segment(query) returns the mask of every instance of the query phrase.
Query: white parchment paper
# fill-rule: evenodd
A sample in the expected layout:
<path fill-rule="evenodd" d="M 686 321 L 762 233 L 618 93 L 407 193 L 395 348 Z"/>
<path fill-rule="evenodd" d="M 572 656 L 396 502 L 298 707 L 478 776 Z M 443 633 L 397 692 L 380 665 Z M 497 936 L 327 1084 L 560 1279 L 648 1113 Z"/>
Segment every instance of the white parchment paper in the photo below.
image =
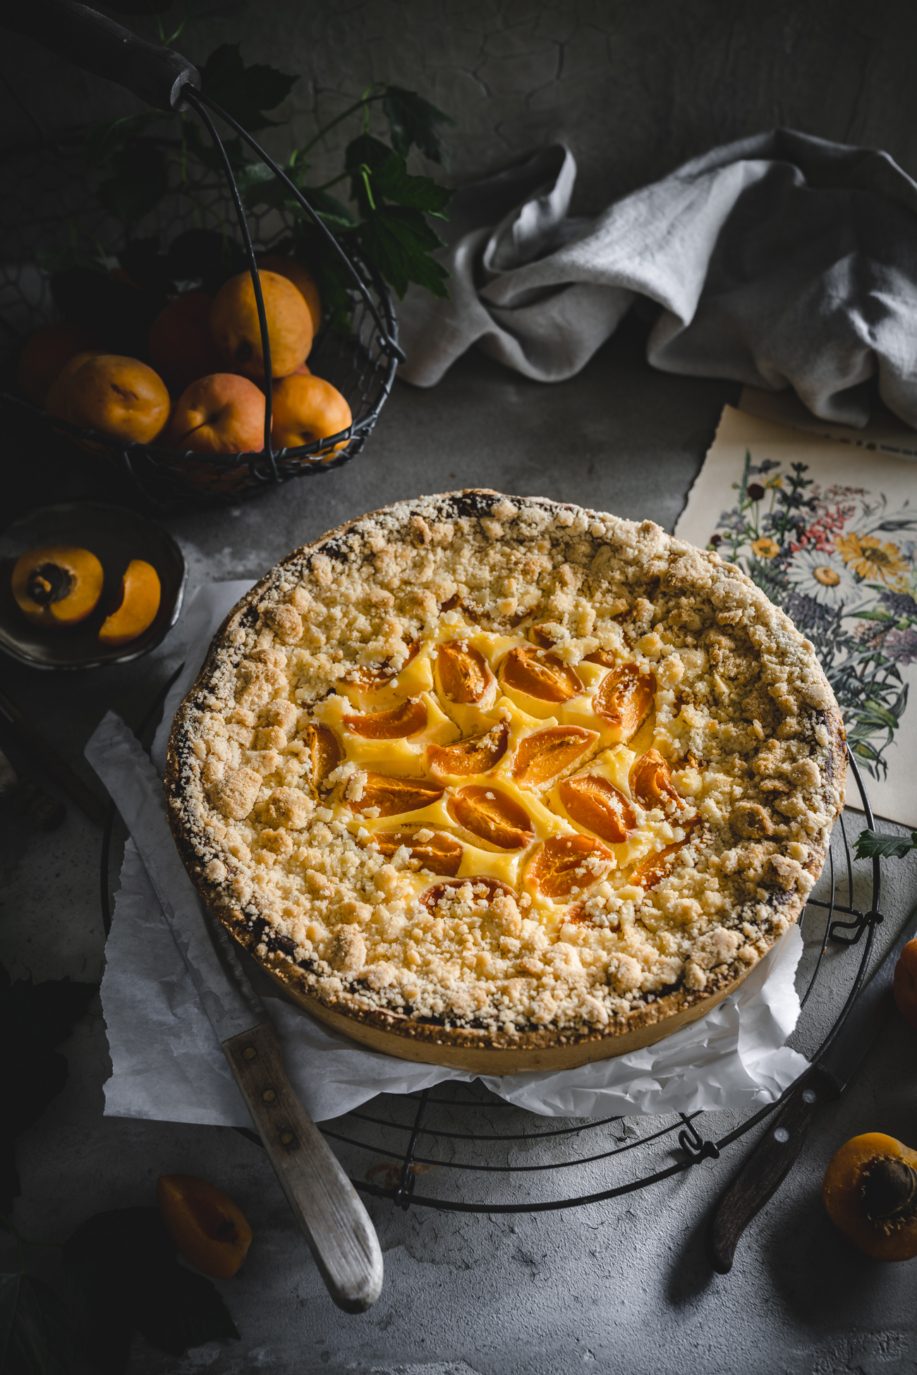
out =
<path fill-rule="evenodd" d="M 488 1089 L 512 1103 L 541 1114 L 568 1117 L 656 1114 L 730 1108 L 747 1110 L 773 1101 L 807 1066 L 805 1058 L 784 1044 L 800 1013 L 794 975 L 803 948 L 800 933 L 794 926 L 732 996 L 704 1019 L 641 1051 L 564 1072 L 481 1077 Z M 106 956 L 102 1000 L 113 1070 L 104 1089 L 107 1115 L 223 1125 L 248 1125 L 248 1115 L 180 955 L 133 840 L 126 846 Z M 367 1050 L 319 1025 L 298 1009 L 267 993 L 264 1001 L 280 1035 L 290 1076 L 307 1110 L 318 1121 L 338 1116 L 383 1092 L 412 1092 L 447 1080 L 472 1081 L 472 1073 L 408 1062 Z M 215 629 L 251 584 L 227 581 L 202 588 L 187 609 L 181 636 L 171 652 L 185 654 L 185 665 L 168 696 L 152 754 L 161 767 L 171 716 L 196 675 Z M 106 786 L 142 788 L 149 786 L 119 744 L 123 729 L 116 717 L 104 719 L 86 747 L 86 756 Z M 203 914 L 195 896 L 182 897 L 188 951 L 208 942 Z M 246 963 L 260 992 L 273 987 L 251 962 Z"/>

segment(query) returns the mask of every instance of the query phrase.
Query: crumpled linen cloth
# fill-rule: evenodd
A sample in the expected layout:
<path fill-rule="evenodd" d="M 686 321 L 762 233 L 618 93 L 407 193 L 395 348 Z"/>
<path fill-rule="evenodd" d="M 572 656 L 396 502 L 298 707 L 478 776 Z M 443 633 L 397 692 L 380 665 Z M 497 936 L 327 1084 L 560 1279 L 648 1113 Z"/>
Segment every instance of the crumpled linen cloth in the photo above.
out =
<path fill-rule="evenodd" d="M 816 417 L 859 427 L 868 421 L 875 377 L 881 399 L 906 423 L 917 428 L 917 184 L 887 155 L 779 129 L 717 148 L 587 219 L 567 215 L 577 172 L 573 154 L 563 145 L 553 145 L 456 193 L 443 257 L 452 277 L 448 302 L 412 288 L 400 311 L 402 340 L 409 359 L 398 375 L 419 386 L 432 386 L 471 345 L 532 379 L 559 382 L 580 370 L 638 300 L 651 319 L 647 359 L 662 371 L 732 380 L 773 390 L 791 387 Z"/>

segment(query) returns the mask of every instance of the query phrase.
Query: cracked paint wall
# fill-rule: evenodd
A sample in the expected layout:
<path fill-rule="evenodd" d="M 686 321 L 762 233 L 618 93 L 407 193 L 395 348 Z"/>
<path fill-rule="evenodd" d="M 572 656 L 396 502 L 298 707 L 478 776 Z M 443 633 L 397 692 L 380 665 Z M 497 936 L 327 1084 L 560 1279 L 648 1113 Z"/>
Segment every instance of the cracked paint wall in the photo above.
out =
<path fill-rule="evenodd" d="M 917 88 L 912 78 L 912 56 L 917 47 L 917 5 L 904 0 L 778 0 L 766 6 L 741 0 L 501 0 L 279 0 L 222 7 L 219 17 L 190 22 L 177 44 L 191 59 L 201 59 L 219 41 L 240 40 L 248 60 L 268 61 L 301 74 L 287 107 L 290 128 L 297 139 L 341 110 L 372 80 L 391 81 L 419 91 L 452 115 L 449 175 L 458 181 L 500 164 L 527 148 L 563 136 L 573 145 L 581 165 L 577 208 L 592 209 L 716 143 L 780 124 L 839 140 L 887 148 L 911 173 L 917 173 Z M 127 113 L 137 104 L 116 88 L 83 75 L 25 39 L 9 38 L 0 57 L 0 143 L 9 161 L 15 150 L 34 152 L 43 137 L 56 137 L 82 122 Z M 153 36 L 154 22 L 139 16 L 127 20 Z M 273 131 L 269 141 L 280 149 L 287 141 L 286 131 Z"/>

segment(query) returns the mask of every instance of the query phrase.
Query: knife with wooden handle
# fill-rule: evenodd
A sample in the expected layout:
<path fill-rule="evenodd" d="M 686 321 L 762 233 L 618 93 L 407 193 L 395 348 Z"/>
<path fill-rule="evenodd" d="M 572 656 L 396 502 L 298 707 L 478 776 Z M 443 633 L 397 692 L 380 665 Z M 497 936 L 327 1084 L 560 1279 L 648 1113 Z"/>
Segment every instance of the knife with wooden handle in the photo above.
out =
<path fill-rule="evenodd" d="M 325 1139 L 301 1105 L 286 1074 L 280 1044 L 264 1006 L 250 982 L 231 936 L 201 913 L 198 897 L 176 848 L 167 819 L 161 781 L 138 741 L 119 718 L 109 713 L 90 740 L 85 753 L 109 791 L 137 847 L 168 924 L 205 1011 L 225 1055 L 293 1213 L 303 1229 L 332 1299 L 347 1312 L 363 1312 L 380 1296 L 384 1265 L 375 1229 L 358 1194 Z"/>
<path fill-rule="evenodd" d="M 820 1056 L 790 1090 L 766 1130 L 720 1198 L 711 1223 L 709 1240 L 712 1265 L 722 1274 L 731 1270 L 736 1248 L 745 1228 L 775 1193 L 799 1155 L 810 1126 L 824 1103 L 841 1096 L 885 1023 L 891 1003 L 890 992 L 897 958 L 904 945 L 917 932 L 917 907 L 905 921 L 898 936 L 870 976 L 834 1037 Z"/>

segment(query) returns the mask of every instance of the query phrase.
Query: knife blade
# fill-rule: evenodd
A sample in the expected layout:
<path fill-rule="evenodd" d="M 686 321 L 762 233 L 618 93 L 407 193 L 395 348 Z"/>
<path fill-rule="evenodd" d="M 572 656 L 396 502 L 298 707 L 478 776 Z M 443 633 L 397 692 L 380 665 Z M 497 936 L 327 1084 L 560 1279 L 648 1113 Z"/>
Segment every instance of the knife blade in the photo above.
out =
<path fill-rule="evenodd" d="M 822 1104 L 842 1095 L 886 1022 L 891 1005 L 890 992 L 897 958 L 905 943 L 917 933 L 917 906 L 905 920 L 894 942 L 874 969 L 829 1044 L 787 1094 L 768 1127 L 722 1195 L 712 1217 L 709 1238 L 711 1262 L 716 1270 L 725 1274 L 731 1269 L 737 1245 L 746 1227 L 779 1188 L 801 1150 L 808 1130 Z"/>
<path fill-rule="evenodd" d="M 162 783 L 148 756 L 122 720 L 109 712 L 87 746 L 86 755 L 103 780 L 136 845 L 191 980 L 232 1071 L 288 1201 L 303 1230 L 333 1300 L 346 1311 L 362 1312 L 379 1298 L 384 1268 L 378 1239 L 366 1209 L 330 1147 L 297 1098 L 284 1068 L 281 1047 L 263 1003 L 251 985 L 230 935 L 202 915 L 197 894 L 174 843 L 165 808 Z"/>

